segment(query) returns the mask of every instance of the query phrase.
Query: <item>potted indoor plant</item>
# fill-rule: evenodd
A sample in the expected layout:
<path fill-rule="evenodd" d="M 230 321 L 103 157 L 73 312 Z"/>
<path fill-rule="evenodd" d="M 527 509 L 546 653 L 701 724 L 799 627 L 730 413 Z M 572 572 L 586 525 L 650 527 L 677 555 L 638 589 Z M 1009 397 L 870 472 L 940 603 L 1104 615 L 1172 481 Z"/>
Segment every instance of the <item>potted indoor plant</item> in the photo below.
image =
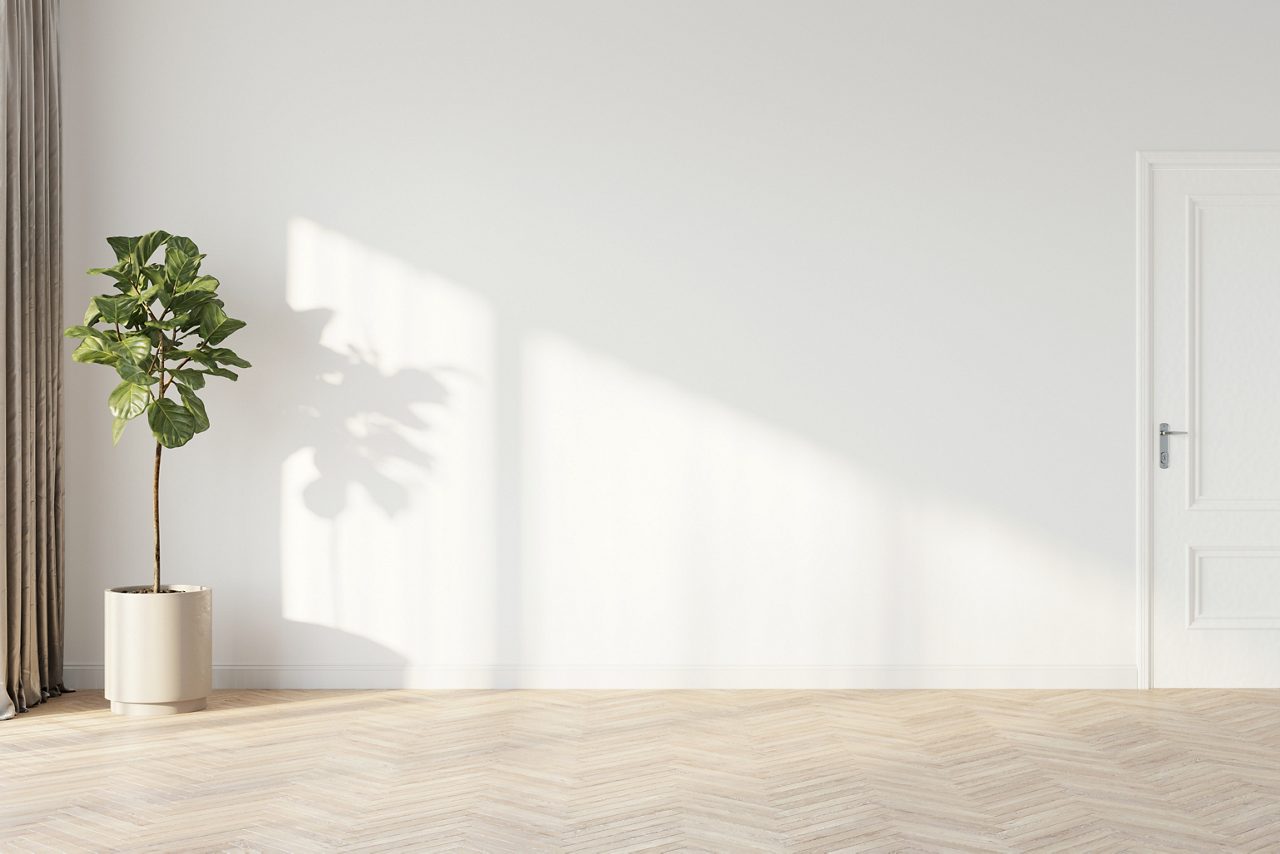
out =
<path fill-rule="evenodd" d="M 108 237 L 117 264 L 87 271 L 112 278 L 116 292 L 92 297 L 82 325 L 70 326 L 64 334 L 81 341 L 72 354 L 73 361 L 102 364 L 114 369 L 121 380 L 107 398 L 113 420 L 113 442 L 118 442 L 128 422 L 144 415 L 155 439 L 152 500 L 154 548 L 153 578 L 149 585 L 110 588 L 105 593 L 105 693 L 113 712 L 124 714 L 172 714 L 204 709 L 212 686 L 212 590 L 206 586 L 161 584 L 160 509 L 160 474 L 163 449 L 180 447 L 210 426 L 204 404 L 198 394 L 210 376 L 236 380 L 235 369 L 251 365 L 221 343 L 246 324 L 227 315 L 217 292 L 219 280 L 199 272 L 203 256 L 191 239 L 158 231 L 137 237 Z M 163 260 L 151 262 L 163 246 Z"/>

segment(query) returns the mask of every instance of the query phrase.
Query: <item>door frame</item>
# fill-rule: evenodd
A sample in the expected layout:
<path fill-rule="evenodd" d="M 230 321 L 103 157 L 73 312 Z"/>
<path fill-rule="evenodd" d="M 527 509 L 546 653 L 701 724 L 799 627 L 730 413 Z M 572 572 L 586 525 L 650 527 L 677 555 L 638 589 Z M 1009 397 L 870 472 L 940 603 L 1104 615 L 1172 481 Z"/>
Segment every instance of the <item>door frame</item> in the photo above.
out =
<path fill-rule="evenodd" d="M 1217 170 L 1280 171 L 1280 151 L 1161 151 L 1139 150 L 1136 154 L 1137 189 L 1136 274 L 1137 307 L 1136 354 L 1138 395 L 1136 418 L 1137 436 L 1137 688 L 1151 689 L 1153 641 L 1152 617 L 1154 530 L 1153 506 L 1155 437 L 1154 406 L 1154 334 L 1152 262 L 1152 190 L 1155 173 L 1164 170 Z"/>

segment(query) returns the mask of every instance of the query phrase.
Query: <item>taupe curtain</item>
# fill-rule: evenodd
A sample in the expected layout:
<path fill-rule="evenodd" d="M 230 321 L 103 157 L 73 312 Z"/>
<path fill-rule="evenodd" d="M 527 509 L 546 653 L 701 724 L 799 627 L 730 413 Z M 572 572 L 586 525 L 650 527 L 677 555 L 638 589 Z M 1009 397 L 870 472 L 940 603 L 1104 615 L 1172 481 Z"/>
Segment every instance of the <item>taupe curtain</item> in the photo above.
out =
<path fill-rule="evenodd" d="M 61 362 L 62 294 L 59 75 L 57 40 L 58 0 L 0 0 L 0 52 L 4 89 L 0 117 L 3 134 L 3 256 L 0 260 L 0 373 L 5 378 L 0 413 L 4 426 L 5 465 L 0 477 L 2 540 L 6 566 L 0 585 L 0 720 L 62 692 L 63 610 Z"/>

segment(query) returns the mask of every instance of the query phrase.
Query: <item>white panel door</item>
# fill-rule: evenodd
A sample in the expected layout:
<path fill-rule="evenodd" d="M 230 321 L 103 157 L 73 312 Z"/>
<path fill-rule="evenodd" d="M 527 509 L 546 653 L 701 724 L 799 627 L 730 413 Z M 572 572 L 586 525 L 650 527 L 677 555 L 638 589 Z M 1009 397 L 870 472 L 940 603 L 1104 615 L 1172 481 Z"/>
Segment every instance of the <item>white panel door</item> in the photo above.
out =
<path fill-rule="evenodd" d="M 1149 155 L 1143 202 L 1148 218 L 1146 258 L 1151 304 L 1151 518 L 1151 671 L 1153 687 L 1280 687 L 1280 155 Z M 1166 437 L 1167 456 L 1161 460 L 1160 422 L 1181 433 Z"/>

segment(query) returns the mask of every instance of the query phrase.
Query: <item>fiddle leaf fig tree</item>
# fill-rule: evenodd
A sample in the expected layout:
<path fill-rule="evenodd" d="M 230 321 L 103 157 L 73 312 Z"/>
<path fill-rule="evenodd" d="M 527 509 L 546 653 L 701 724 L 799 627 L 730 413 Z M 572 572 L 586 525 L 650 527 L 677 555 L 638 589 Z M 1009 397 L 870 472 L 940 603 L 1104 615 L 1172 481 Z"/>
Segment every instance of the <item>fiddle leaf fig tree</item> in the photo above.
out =
<path fill-rule="evenodd" d="M 246 323 L 228 316 L 218 292 L 219 280 L 200 271 L 204 256 L 190 238 L 157 231 L 137 237 L 107 237 L 116 258 L 114 266 L 90 269 L 87 273 L 111 278 L 115 292 L 92 297 L 81 324 L 65 329 L 65 336 L 81 340 L 72 354 L 73 361 L 102 364 L 114 369 L 120 381 L 108 396 L 107 404 L 113 418 L 113 444 L 118 442 L 129 421 L 144 415 L 156 442 L 153 472 L 154 571 L 151 592 L 161 593 L 159 490 L 162 449 L 181 447 L 211 424 L 199 394 L 209 376 L 237 380 L 236 368 L 247 368 L 251 365 L 222 343 Z M 162 259 L 152 260 L 163 247 Z"/>

